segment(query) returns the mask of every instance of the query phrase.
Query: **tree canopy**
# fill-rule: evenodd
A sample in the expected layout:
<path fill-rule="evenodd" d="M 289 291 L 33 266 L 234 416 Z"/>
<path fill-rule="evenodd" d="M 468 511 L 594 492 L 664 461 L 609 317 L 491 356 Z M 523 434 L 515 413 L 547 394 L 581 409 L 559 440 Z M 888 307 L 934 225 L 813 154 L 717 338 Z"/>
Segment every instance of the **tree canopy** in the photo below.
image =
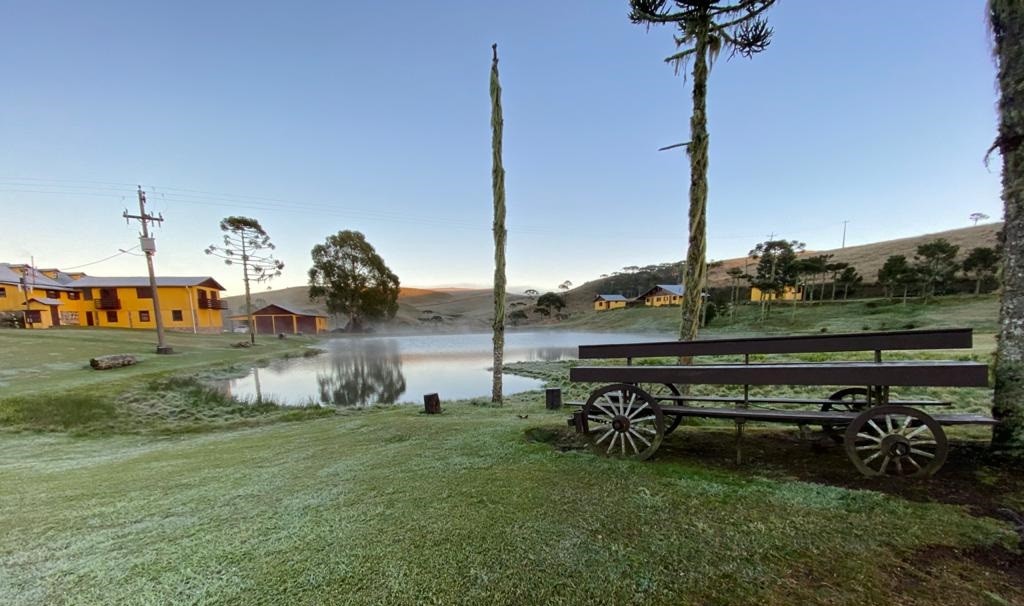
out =
<path fill-rule="evenodd" d="M 917 247 L 914 268 L 921 282 L 923 294 L 926 299 L 942 291 L 949 283 L 953 281 L 959 268 L 956 258 L 959 247 L 941 238 Z"/>
<path fill-rule="evenodd" d="M 331 314 L 344 314 L 349 317 L 347 329 L 354 331 L 362 330 L 366 321 L 393 318 L 398 309 L 399 279 L 386 265 L 382 258 L 360 232 L 345 230 L 327 237 L 325 243 L 314 246 L 312 252 L 313 267 L 309 271 L 309 298 L 322 298 Z"/>
<path fill-rule="evenodd" d="M 203 252 L 223 259 L 228 266 L 239 262 L 242 266 L 245 291 L 246 312 L 249 326 L 250 342 L 255 344 L 255 325 L 251 295 L 251 282 L 264 282 L 280 275 L 285 263 L 276 259 L 271 251 L 276 248 L 266 231 L 257 219 L 241 216 L 229 216 L 220 221 L 219 227 L 223 233 L 223 245 L 211 245 Z"/>

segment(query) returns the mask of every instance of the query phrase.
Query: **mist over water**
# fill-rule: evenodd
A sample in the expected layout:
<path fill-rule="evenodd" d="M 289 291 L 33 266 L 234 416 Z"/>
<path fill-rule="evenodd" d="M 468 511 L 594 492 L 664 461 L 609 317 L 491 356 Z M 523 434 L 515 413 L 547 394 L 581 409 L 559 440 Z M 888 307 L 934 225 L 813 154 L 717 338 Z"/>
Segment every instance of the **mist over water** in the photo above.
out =
<path fill-rule="evenodd" d="M 225 387 L 232 395 L 253 401 L 262 398 L 289 405 L 316 403 L 323 405 L 352 406 L 398 403 L 421 403 L 423 394 L 437 392 L 445 400 L 489 396 L 491 387 L 492 342 L 490 333 L 348 337 L 325 340 L 319 345 L 327 353 L 311 358 L 297 358 L 275 361 L 268 366 L 252 369 L 247 376 L 229 381 Z M 665 340 L 664 336 L 642 334 L 543 331 L 543 332 L 507 332 L 504 357 L 506 363 L 522 361 L 551 361 L 576 358 L 578 345 Z M 505 373 L 503 380 L 504 394 L 509 395 L 542 387 L 542 381 Z"/>

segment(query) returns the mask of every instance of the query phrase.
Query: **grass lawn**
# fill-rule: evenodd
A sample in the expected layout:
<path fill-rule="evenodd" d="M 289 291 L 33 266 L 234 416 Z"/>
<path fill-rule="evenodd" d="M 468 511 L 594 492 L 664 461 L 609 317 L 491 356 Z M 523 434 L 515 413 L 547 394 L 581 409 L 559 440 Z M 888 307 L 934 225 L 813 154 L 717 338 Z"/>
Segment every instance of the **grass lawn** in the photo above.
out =
<path fill-rule="evenodd" d="M 750 427 L 743 468 L 732 464 L 732 434 L 720 424 L 680 427 L 649 462 L 620 461 L 593 454 L 565 427 L 566 413 L 544 411 L 542 393 L 520 394 L 503 408 L 447 402 L 443 416 L 424 416 L 414 407 L 383 407 L 367 410 L 291 409 L 233 401 L 202 381 L 278 355 L 304 355 L 313 338 L 267 339 L 254 349 L 231 348 L 243 335 L 171 335 L 174 356 L 155 356 L 152 332 L 56 330 L 42 332 L 0 331 L 0 489 L 0 604 L 780 604 L 1024 604 L 1024 561 L 1019 552 L 1023 531 L 999 519 L 1005 510 L 1024 510 L 1024 473 L 987 457 L 978 431 L 960 431 L 946 467 L 935 480 L 911 483 L 862 479 L 839 448 L 814 449 L 787 429 Z M 785 327 L 781 313 L 764 325 L 746 317 L 707 335 L 829 331 L 965 325 L 982 332 L 973 351 L 935 353 L 987 360 L 993 348 L 994 299 L 958 297 L 919 307 L 859 302 L 808 307 L 798 326 Z M 593 315 L 631 324 L 608 330 L 678 322 L 678 309 L 641 309 Z M 910 394 L 954 399 L 961 410 L 985 410 L 991 392 L 965 389 Z M 88 357 L 123 352 L 141 355 L 138 366 L 102 372 L 87 369 Z M 518 364 L 516 370 L 564 386 L 568 362 Z M 566 397 L 579 398 L 587 388 L 574 385 Z"/>
<path fill-rule="evenodd" d="M 206 379 L 226 376 L 272 358 L 313 354 L 316 338 L 300 337 L 259 339 L 255 348 L 235 348 L 230 345 L 246 340 L 248 335 L 168 333 L 166 338 L 175 351 L 173 355 L 155 355 L 155 334 L 151 331 L 104 329 L 54 329 L 42 331 L 0 330 L 0 428 L 23 430 L 70 431 L 80 435 L 129 432 L 176 433 L 247 426 L 280 420 L 293 420 L 332 413 L 320 408 L 281 408 L 268 401 L 258 405 L 236 401 L 202 381 Z M 135 353 L 140 361 L 133 366 L 101 371 L 90 369 L 89 358 L 112 353 Z"/>
<path fill-rule="evenodd" d="M 464 404 L 447 406 L 445 414 L 429 418 L 410 408 L 394 407 L 251 429 L 158 439 L 132 436 L 75 439 L 64 435 L 0 435 L 0 511 L 4 512 L 0 542 L 0 603 L 7 604 L 633 604 L 797 604 L 801 603 L 998 604 L 1024 599 L 1022 590 L 983 564 L 968 558 L 934 560 L 934 556 L 993 545 L 1011 545 L 1016 538 L 1004 523 L 968 515 L 962 507 L 912 502 L 877 492 L 834 487 L 759 474 L 756 467 L 737 472 L 678 457 L 627 463 L 573 450 L 563 452 L 525 436 L 561 429 L 565 414 L 545 412 L 536 393 L 500 409 Z M 680 446 L 700 429 L 685 428 L 669 442 Z"/>

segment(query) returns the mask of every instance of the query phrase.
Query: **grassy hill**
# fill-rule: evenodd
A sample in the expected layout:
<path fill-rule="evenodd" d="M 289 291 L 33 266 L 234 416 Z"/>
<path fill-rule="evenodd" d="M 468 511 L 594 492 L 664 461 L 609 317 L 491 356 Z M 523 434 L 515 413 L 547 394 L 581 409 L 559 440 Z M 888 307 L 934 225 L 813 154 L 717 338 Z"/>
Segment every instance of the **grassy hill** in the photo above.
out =
<path fill-rule="evenodd" d="M 429 327 L 434 328 L 468 330 L 486 330 L 490 325 L 493 312 L 493 298 L 491 289 L 431 289 L 402 287 L 399 296 L 399 310 L 394 320 L 388 324 L 389 328 L 396 329 Z M 271 304 L 283 305 L 295 310 L 328 315 L 322 302 L 310 302 L 306 286 L 253 293 L 253 303 L 256 308 Z M 238 295 L 223 299 L 228 303 L 230 314 L 244 314 L 244 296 Z M 509 302 L 528 299 L 524 296 L 509 294 Z M 330 327 L 335 328 L 334 318 L 330 318 Z"/>
<path fill-rule="evenodd" d="M 494 301 L 490 289 L 407 288 L 402 287 L 399 298 L 399 312 L 386 328 L 396 330 L 436 329 L 443 330 L 489 330 Z M 996 233 L 1002 228 L 1002 222 L 838 249 L 809 251 L 804 254 L 832 254 L 833 261 L 849 263 L 857 269 L 867 282 L 873 282 L 878 270 L 889 256 L 901 254 L 911 258 L 919 245 L 942 237 L 960 247 L 961 258 L 972 248 L 996 245 Z M 589 315 L 595 293 L 621 293 L 622 276 L 612 276 L 586 282 L 566 294 L 567 312 L 574 316 Z M 272 303 L 303 311 L 327 314 L 322 303 L 309 301 L 305 285 L 289 288 L 253 293 L 253 302 L 258 307 Z M 731 283 L 726 273 L 732 267 L 747 268 L 752 271 L 756 262 L 748 258 L 736 258 L 723 261 L 708 274 L 711 287 L 726 287 Z M 651 283 L 672 282 L 672 271 L 668 264 L 663 264 L 658 271 L 645 278 Z M 244 296 L 225 297 L 230 307 L 230 314 L 244 313 Z M 509 303 L 530 300 L 521 295 L 509 294 Z M 543 320 L 531 314 L 531 323 L 555 324 L 554 320 Z M 330 327 L 336 327 L 332 317 Z"/>
<path fill-rule="evenodd" d="M 905 255 L 909 260 L 913 257 L 917 247 L 925 243 L 942 238 L 960 247 L 959 257 L 961 261 L 971 249 L 977 247 L 995 247 L 998 233 L 1003 223 L 998 222 L 964 228 L 838 249 L 818 250 L 807 250 L 804 255 L 832 254 L 832 261 L 849 263 L 864 277 L 866 284 L 875 282 L 878 271 L 890 255 Z M 611 276 L 586 282 L 570 292 L 567 300 L 570 312 L 576 313 L 590 309 L 594 295 L 602 293 L 621 293 L 622 276 Z M 747 257 L 722 260 L 720 264 L 709 271 L 708 284 L 712 287 L 727 287 L 732 283 L 726 272 L 736 267 L 753 272 L 757 261 Z M 667 278 L 672 273 L 666 271 L 664 266 L 649 279 L 650 284 L 673 282 Z M 676 277 L 676 284 L 682 279 Z"/>

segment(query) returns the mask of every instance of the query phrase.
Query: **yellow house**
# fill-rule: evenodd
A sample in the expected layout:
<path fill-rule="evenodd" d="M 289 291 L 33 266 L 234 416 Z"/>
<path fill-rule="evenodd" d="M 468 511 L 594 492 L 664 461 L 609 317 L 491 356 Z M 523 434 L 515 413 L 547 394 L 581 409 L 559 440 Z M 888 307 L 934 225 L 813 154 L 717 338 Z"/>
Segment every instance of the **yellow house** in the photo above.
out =
<path fill-rule="evenodd" d="M 660 284 L 653 287 L 638 297 L 638 299 L 643 299 L 645 305 L 655 307 L 671 305 L 681 305 L 683 300 L 683 285 Z"/>
<path fill-rule="evenodd" d="M 594 311 L 602 311 L 626 307 L 628 300 L 624 296 L 616 294 L 596 294 L 594 301 Z"/>
<path fill-rule="evenodd" d="M 81 293 L 68 285 L 59 282 L 27 265 L 14 265 L 0 262 L 0 313 L 14 314 L 28 328 L 46 328 L 63 325 L 77 325 L 79 320 L 79 310 L 81 303 Z"/>
<path fill-rule="evenodd" d="M 776 300 L 776 299 L 788 301 L 797 300 L 802 300 L 803 296 L 802 289 L 786 286 L 783 291 L 781 297 L 777 297 L 775 292 L 767 291 L 763 291 L 756 287 L 751 287 L 750 301 L 759 302 L 763 300 Z"/>
<path fill-rule="evenodd" d="M 148 277 L 103 277 L 85 276 L 67 284 L 81 291 L 83 307 L 80 317 L 80 326 L 90 326 L 152 329 L 156 328 L 152 292 Z M 226 290 L 211 277 L 160 277 L 156 279 L 164 329 L 197 332 L 219 332 L 223 326 L 221 310 L 227 309 L 227 305 L 220 297 L 220 292 Z"/>

